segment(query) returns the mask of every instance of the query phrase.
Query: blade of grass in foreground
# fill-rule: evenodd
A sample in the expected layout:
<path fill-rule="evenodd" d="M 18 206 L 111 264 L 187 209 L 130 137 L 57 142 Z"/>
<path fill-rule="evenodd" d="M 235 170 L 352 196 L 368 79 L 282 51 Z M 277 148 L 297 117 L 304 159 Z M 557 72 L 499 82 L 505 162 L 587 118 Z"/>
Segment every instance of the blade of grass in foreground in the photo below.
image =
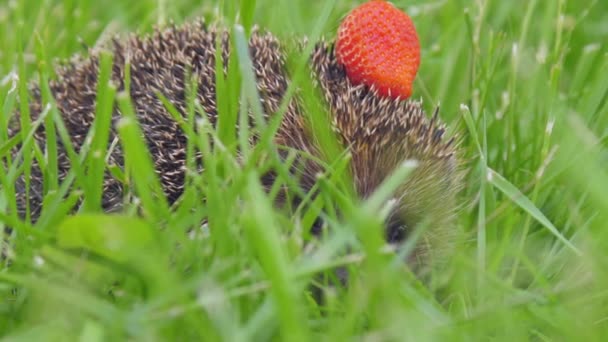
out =
<path fill-rule="evenodd" d="M 125 158 L 129 176 L 132 177 L 138 195 L 141 200 L 143 208 L 148 215 L 154 218 L 155 222 L 161 222 L 170 216 L 170 211 L 159 180 L 155 172 L 155 167 L 143 138 L 143 134 L 137 123 L 137 120 L 130 100 L 127 94 L 121 93 L 117 98 L 119 106 L 124 116 L 119 122 L 117 126 L 124 150 Z"/>
<path fill-rule="evenodd" d="M 49 76 L 48 65 L 44 47 L 40 37 L 37 37 L 36 44 L 37 57 L 40 61 L 39 66 L 40 87 L 42 98 L 42 103 L 47 103 L 51 106 L 50 113 L 47 117 L 44 124 L 46 137 L 45 148 L 45 154 L 46 170 L 44 180 L 44 188 L 46 193 L 57 191 L 59 181 L 58 168 L 57 134 L 55 129 L 54 120 L 57 110 L 49 85 Z"/>
<path fill-rule="evenodd" d="M 277 307 L 281 324 L 282 335 L 285 340 L 296 341 L 304 341 L 308 340 L 300 306 L 297 299 L 296 286 L 293 282 L 287 255 L 282 247 L 281 237 L 273 219 L 275 215 L 273 209 L 265 198 L 265 195 L 259 185 L 258 177 L 251 172 L 247 192 L 247 201 L 249 205 L 246 211 L 244 223 L 247 240 L 251 245 L 272 284 L 271 291 Z"/>
<path fill-rule="evenodd" d="M 88 175 L 87 183 L 85 187 L 85 210 L 90 211 L 97 211 L 101 209 L 105 168 L 105 157 L 108 143 L 114 100 L 116 89 L 110 82 L 112 74 L 112 55 L 107 53 L 103 53 L 100 58 L 100 65 L 97 89 L 97 98 L 95 116 L 95 120 L 92 127 L 93 131 L 91 147 L 88 163 Z"/>
<path fill-rule="evenodd" d="M 28 104 L 29 94 L 27 87 L 27 73 L 24 57 L 24 51 L 18 53 L 18 70 L 19 80 L 18 84 L 20 103 L 20 126 L 23 144 L 22 149 L 27 152 L 23 154 L 24 177 L 26 197 L 29 197 L 31 168 L 33 156 L 33 153 L 29 153 L 32 149 L 32 144 L 31 140 L 27 140 L 30 131 L 31 123 L 30 109 Z M 26 220 L 29 221 L 31 216 L 29 201 L 26 201 L 26 206 L 25 210 L 26 214 Z M 21 43 L 23 31 L 23 25 L 18 31 L 18 36 L 17 41 Z"/>
<path fill-rule="evenodd" d="M 0 115 L 0 162 L 4 163 L 2 167 L 10 168 L 13 162 L 9 154 L 12 148 L 13 148 L 21 141 L 21 135 L 18 134 L 9 140 L 8 135 L 8 115 Z M 0 186 L 3 188 L 0 196 L 4 196 L 5 202 L 1 209 L 4 210 L 8 208 L 11 213 L 15 213 L 17 210 L 16 197 L 14 193 L 14 184 L 9 184 L 5 170 L 0 173 Z M 7 77 L 10 77 L 12 84 L 5 97 L 2 106 L 3 113 L 12 113 L 16 102 L 17 94 L 17 87 L 18 79 L 16 74 L 13 73 Z M 4 228 L 0 226 L 0 231 Z"/>
<path fill-rule="evenodd" d="M 20 275 L 16 274 L 0 273 L 0 280 L 23 286 L 51 298 L 60 300 L 70 307 L 81 310 L 82 314 L 87 314 L 109 325 L 120 324 L 124 320 L 124 316 L 123 312 L 109 302 L 101 299 L 86 292 L 53 283 L 31 275 Z"/>
<path fill-rule="evenodd" d="M 479 189 L 479 199 L 477 225 L 477 248 L 478 286 L 481 286 L 482 273 L 486 268 L 486 246 L 487 242 L 486 227 L 486 190 L 487 192 L 486 179 L 480 176 Z M 461 104 L 460 110 L 466 124 L 468 131 L 472 138 L 478 150 L 479 156 L 479 171 L 481 175 L 486 174 L 488 169 L 487 162 L 487 140 L 486 129 L 487 127 L 485 114 L 483 118 L 484 129 L 483 134 L 483 145 L 480 139 L 472 114 L 468 106 Z"/>
<path fill-rule="evenodd" d="M 531 215 L 569 248 L 578 255 L 582 255 L 581 251 L 562 235 L 559 231 L 543 213 L 522 193 L 512 184 L 498 173 L 490 168 L 488 168 L 487 179 L 488 181 L 512 200 L 519 206 L 529 214 Z"/>

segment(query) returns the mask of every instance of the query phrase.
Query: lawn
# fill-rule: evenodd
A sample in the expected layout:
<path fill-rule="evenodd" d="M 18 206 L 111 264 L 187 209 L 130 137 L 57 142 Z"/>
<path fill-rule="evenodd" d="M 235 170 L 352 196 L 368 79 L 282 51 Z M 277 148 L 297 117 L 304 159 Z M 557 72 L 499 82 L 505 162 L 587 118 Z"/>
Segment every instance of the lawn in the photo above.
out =
<path fill-rule="evenodd" d="M 297 192 L 288 167 L 278 161 L 276 146 L 267 142 L 243 151 L 250 162 L 238 168 L 234 147 L 248 137 L 230 130 L 184 126 L 190 137 L 189 156 L 202 149 L 208 173 L 189 173 L 183 198 L 172 207 L 157 196 L 159 186 L 131 110 L 130 100 L 107 84 L 99 88 L 98 98 L 110 109 L 114 100 L 126 116 L 118 129 L 128 168 L 109 168 L 115 176 L 129 179 L 138 196 L 118 215 L 103 215 L 99 206 L 105 162 L 84 150 L 69 156 L 76 166 L 66 182 L 58 182 L 56 148 L 37 149 L 25 133 L 20 141 L 7 138 L 8 117 L 29 107 L 28 84 L 54 79 L 54 66 L 76 55 L 86 56 L 88 47 L 106 44 L 113 35 L 145 34 L 157 27 L 203 19 L 231 29 L 236 47 L 255 24 L 287 42 L 306 36 L 312 41 L 333 40 L 341 18 L 362 1 L 256 0 L 229 1 L 157 0 L 7 0 L 0 2 L 0 229 L 13 227 L 13 234 L 4 247 L 10 258 L 0 260 L 0 338 L 29 341 L 182 340 L 388 341 L 399 340 L 559 340 L 604 341 L 608 334 L 608 2 L 601 0 L 506 1 L 490 0 L 391 1 L 412 16 L 421 41 L 422 59 L 412 98 L 421 99 L 428 114 L 440 105 L 440 117 L 457 137 L 465 176 L 456 222 L 447 260 L 415 272 L 401 261 L 414 247 L 416 234 L 396 251 L 381 245 L 379 211 L 393 183 L 366 200 L 354 197 L 345 183 L 347 160 L 339 149 L 327 172 L 318 176 L 316 201 L 288 211 L 273 205 L 278 186 L 266 194 L 258 180 L 267 169 L 277 170 L 277 183 Z M 34 159 L 45 169 L 45 212 L 35 224 L 18 219 L 14 183 L 23 174 L 27 180 Z M 252 104 L 256 99 L 246 52 L 224 79 L 220 117 L 240 109 L 240 95 Z M 40 124 L 53 128 L 47 137 L 51 147 L 66 136 L 52 99 L 44 97 L 48 106 L 42 121 L 28 123 L 28 133 Z M 294 52 L 289 64 L 295 79 L 304 79 L 306 59 Z M 308 232 L 320 214 L 329 233 L 317 240 Z M 302 99 L 310 109 L 319 104 L 302 80 Z M 334 275 L 337 268 L 349 270 L 348 286 L 337 284 Z M 14 164 L 9 152 L 20 142 L 22 160 Z M 83 195 L 86 204 L 76 216 L 69 210 Z M 330 131 L 321 123 L 318 134 L 331 145 Z M 210 148 L 210 140 L 226 142 L 226 148 Z M 101 139 L 93 139 L 91 148 L 104 147 Z"/>

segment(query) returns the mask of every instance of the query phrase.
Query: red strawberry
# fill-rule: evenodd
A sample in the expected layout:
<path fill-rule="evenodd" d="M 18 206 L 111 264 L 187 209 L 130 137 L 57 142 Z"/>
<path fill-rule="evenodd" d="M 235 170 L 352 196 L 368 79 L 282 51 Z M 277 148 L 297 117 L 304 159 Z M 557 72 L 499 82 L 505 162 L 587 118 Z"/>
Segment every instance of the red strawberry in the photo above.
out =
<path fill-rule="evenodd" d="M 354 9 L 345 19 L 340 26 L 336 46 L 336 55 L 339 62 L 344 65 L 349 79 L 355 84 L 363 84 L 374 87 L 381 95 L 396 98 L 406 99 L 411 95 L 413 82 L 420 63 L 420 47 L 418 37 L 413 23 L 409 16 L 385 0 L 373 0 Z"/>

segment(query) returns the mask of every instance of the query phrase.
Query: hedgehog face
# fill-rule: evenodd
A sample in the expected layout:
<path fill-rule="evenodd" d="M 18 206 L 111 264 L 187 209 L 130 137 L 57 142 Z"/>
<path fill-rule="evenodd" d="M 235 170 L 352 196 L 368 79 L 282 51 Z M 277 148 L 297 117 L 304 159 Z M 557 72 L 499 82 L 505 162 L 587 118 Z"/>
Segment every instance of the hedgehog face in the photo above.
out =
<path fill-rule="evenodd" d="M 378 95 L 375 89 L 362 86 L 353 85 L 336 59 L 333 49 L 322 43 L 316 49 L 312 59 L 312 64 L 316 72 L 320 88 L 332 115 L 332 126 L 345 147 L 349 148 L 352 155 L 352 171 L 357 191 L 362 198 L 366 198 L 402 163 L 407 160 L 414 160 L 418 165 L 408 179 L 396 192 L 394 209 L 386 223 L 387 228 L 386 235 L 389 242 L 400 242 L 411 229 L 422 223 L 427 224 L 429 233 L 425 238 L 445 232 L 452 222 L 455 205 L 455 194 L 458 188 L 459 178 L 453 139 L 448 140 L 444 139 L 445 128 L 438 122 L 437 113 L 430 119 L 426 117 L 420 103 L 389 98 Z"/>
<path fill-rule="evenodd" d="M 322 42 L 316 46 L 310 61 L 315 81 L 326 104 L 331 120 L 331 125 L 343 145 L 352 155 L 351 169 L 357 192 L 361 198 L 367 198 L 403 161 L 414 160 L 418 165 L 406 182 L 395 192 L 394 209 L 386 223 L 386 236 L 388 241 L 398 242 L 404 239 L 410 231 L 424 224 L 426 228 L 419 254 L 450 241 L 445 235 L 453 231 L 452 226 L 456 202 L 456 194 L 460 186 L 460 174 L 453 139 L 444 139 L 445 129 L 438 121 L 437 111 L 431 119 L 427 118 L 419 102 L 394 99 L 381 95 L 376 89 L 363 85 L 355 85 L 348 77 L 344 66 L 340 64 L 333 46 Z M 272 96 L 276 94 L 283 95 L 288 84 L 282 66 L 280 50 L 271 36 L 253 34 L 251 46 L 258 82 L 258 89 L 262 95 L 267 113 L 277 112 L 281 98 Z M 276 143 L 319 156 L 319 152 L 296 101 L 291 102 L 276 138 Z M 316 180 L 316 175 L 324 170 L 315 163 L 304 162 L 300 167 L 302 187 L 309 190 Z"/>

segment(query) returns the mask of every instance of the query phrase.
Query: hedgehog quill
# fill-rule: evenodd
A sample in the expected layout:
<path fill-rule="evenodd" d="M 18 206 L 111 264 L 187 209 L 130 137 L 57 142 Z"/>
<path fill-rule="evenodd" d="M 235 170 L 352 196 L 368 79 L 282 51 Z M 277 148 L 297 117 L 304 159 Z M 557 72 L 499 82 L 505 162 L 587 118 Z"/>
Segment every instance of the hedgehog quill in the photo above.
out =
<path fill-rule="evenodd" d="M 419 102 L 408 100 L 420 57 L 418 41 L 411 19 L 392 5 L 382 0 L 374 0 L 353 11 L 343 24 L 336 44 L 319 42 L 310 57 L 310 66 L 320 94 L 331 117 L 331 127 L 343 145 L 352 154 L 351 167 L 355 188 L 361 199 L 369 196 L 392 171 L 406 160 L 416 160 L 419 166 L 395 194 L 398 203 L 386 224 L 386 237 L 389 242 L 400 242 L 408 232 L 422 222 L 429 225 L 425 248 L 433 248 L 431 241 L 444 240 L 453 223 L 460 177 L 457 149 L 452 138 L 445 137 L 445 128 L 439 121 L 437 114 L 428 119 Z M 230 52 L 229 33 L 223 29 L 208 28 L 202 21 L 158 30 L 150 36 L 133 36 L 125 40 L 116 40 L 111 48 L 114 56 L 112 79 L 119 91 L 125 90 L 126 65 L 130 65 L 130 97 L 164 191 L 169 203 L 177 201 L 184 191 L 187 138 L 156 94 L 162 93 L 183 116 L 187 110 L 185 91 L 187 69 L 196 78 L 198 88 L 197 99 L 212 125 L 216 124 L 219 113 L 216 104 L 216 46 L 221 49 L 222 62 L 226 65 Z M 74 146 L 79 151 L 95 118 L 97 80 L 99 71 L 99 51 L 93 50 L 89 57 L 57 70 L 58 79 L 50 83 L 51 91 Z M 278 111 L 289 84 L 289 73 L 285 66 L 285 52 L 281 43 L 272 34 L 255 31 L 250 36 L 249 48 L 264 113 L 269 117 Z M 295 97 L 289 104 L 274 140 L 276 144 L 315 155 L 319 149 L 308 128 L 301 107 Z M 40 215 L 44 197 L 43 173 L 34 163 L 28 193 L 23 176 L 16 184 L 18 209 L 23 218 L 28 201 L 33 220 Z M 120 211 L 125 195 L 125 185 L 106 171 L 102 207 L 107 212 Z M 321 165 L 311 163 L 300 178 L 302 190 L 310 191 L 314 184 L 316 174 L 323 171 Z M 33 87 L 30 108 L 32 120 L 38 119 L 43 110 L 40 87 Z M 59 145 L 58 167 L 61 180 L 68 172 L 71 164 L 63 146 Z M 119 144 L 110 152 L 109 163 L 124 167 L 123 154 Z M 47 138 L 42 125 L 33 136 L 43 151 Z M 8 134 L 15 135 L 20 131 L 19 118 L 14 116 Z M 115 126 L 122 114 L 115 108 L 111 118 Z M 114 126 L 110 131 L 110 142 L 118 138 Z M 374 51 L 365 51 L 364 46 L 373 46 Z"/>

